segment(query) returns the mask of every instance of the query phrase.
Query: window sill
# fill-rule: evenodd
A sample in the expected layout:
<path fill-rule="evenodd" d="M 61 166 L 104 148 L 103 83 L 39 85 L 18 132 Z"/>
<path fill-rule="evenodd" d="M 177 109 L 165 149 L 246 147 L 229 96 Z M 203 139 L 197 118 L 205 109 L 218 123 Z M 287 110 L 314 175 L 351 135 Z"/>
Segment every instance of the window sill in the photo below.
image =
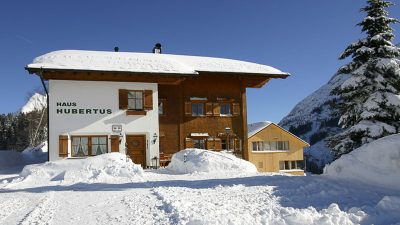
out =
<path fill-rule="evenodd" d="M 146 115 L 147 113 L 146 111 L 142 110 L 143 111 L 131 110 L 127 110 L 126 113 L 126 115 Z"/>
<path fill-rule="evenodd" d="M 190 116 L 195 117 L 206 117 L 206 115 L 193 115 L 193 114 Z"/>
<path fill-rule="evenodd" d="M 223 117 L 231 117 L 234 115 L 230 114 L 221 114 L 218 116 Z"/>
<path fill-rule="evenodd" d="M 252 153 L 286 153 L 291 151 L 289 150 L 269 150 L 265 151 L 252 151 Z"/>
<path fill-rule="evenodd" d="M 304 172 L 304 170 L 300 169 L 290 169 L 286 170 L 279 170 L 279 172 Z"/>

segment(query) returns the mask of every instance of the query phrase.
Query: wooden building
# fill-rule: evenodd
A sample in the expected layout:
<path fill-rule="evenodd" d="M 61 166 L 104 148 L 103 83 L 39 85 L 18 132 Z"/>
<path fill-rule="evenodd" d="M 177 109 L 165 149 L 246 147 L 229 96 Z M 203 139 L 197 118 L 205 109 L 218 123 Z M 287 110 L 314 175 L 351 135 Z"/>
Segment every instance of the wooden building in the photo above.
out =
<path fill-rule="evenodd" d="M 51 52 L 37 58 L 25 68 L 32 74 L 36 74 L 44 80 L 49 81 L 49 143 L 50 161 L 62 158 L 84 157 L 113 151 L 125 153 L 142 166 L 154 166 L 155 160 L 160 159 L 160 153 L 171 154 L 185 148 L 200 148 L 217 150 L 230 149 L 248 159 L 247 150 L 247 125 L 246 88 L 260 88 L 273 78 L 286 78 L 288 74 L 268 66 L 248 62 L 218 58 L 146 53 L 110 52 L 66 50 Z"/>
<path fill-rule="evenodd" d="M 305 147 L 309 147 L 309 144 L 283 128 L 276 124 L 268 121 L 264 122 L 261 122 L 248 125 L 248 138 L 249 160 L 251 162 L 256 166 L 259 172 L 282 172 L 294 175 L 304 175 L 304 164 L 303 151 Z"/>

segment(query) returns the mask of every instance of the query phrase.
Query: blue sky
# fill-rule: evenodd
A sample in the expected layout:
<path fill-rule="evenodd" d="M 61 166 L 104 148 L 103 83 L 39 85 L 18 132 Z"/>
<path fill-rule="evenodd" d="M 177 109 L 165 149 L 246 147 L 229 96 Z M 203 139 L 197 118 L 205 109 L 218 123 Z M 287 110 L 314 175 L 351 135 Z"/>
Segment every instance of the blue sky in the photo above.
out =
<path fill-rule="evenodd" d="M 163 43 L 163 53 L 221 57 L 249 61 L 269 65 L 293 74 L 285 80 L 273 80 L 261 89 L 248 89 L 248 122 L 267 120 L 278 122 L 302 99 L 327 82 L 330 78 L 344 62 L 337 59 L 347 45 L 364 36 L 356 25 L 365 15 L 358 10 L 365 5 L 365 0 L 266 0 L 244 1 L 237 0 L 169 1 L 130 1 L 126 0 L 114 1 L 105 0 L 89 1 L 47 1 L 0 1 L 0 64 L 1 68 L 0 113 L 14 112 L 24 105 L 30 92 L 41 87 L 40 81 L 36 76 L 30 75 L 24 70 L 24 66 L 32 61 L 35 57 L 51 51 L 64 49 L 111 50 L 118 45 L 121 51 L 150 52 L 155 42 Z M 400 18 L 400 6 L 394 6 L 389 10 L 392 17 Z M 395 30 L 400 30 L 399 25 L 394 25 Z M 395 43 L 400 43 L 399 38 L 395 38 Z"/>

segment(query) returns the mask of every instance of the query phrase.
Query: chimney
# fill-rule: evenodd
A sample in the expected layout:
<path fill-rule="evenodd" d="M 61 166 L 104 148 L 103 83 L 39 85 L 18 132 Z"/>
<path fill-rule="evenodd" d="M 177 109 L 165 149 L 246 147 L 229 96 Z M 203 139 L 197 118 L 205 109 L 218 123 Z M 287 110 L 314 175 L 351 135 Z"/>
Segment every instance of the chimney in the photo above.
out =
<path fill-rule="evenodd" d="M 119 52 L 119 47 L 114 47 L 114 52 Z"/>
<path fill-rule="evenodd" d="M 156 43 L 155 46 L 152 51 L 154 54 L 161 54 L 162 52 L 162 47 L 160 43 Z"/>

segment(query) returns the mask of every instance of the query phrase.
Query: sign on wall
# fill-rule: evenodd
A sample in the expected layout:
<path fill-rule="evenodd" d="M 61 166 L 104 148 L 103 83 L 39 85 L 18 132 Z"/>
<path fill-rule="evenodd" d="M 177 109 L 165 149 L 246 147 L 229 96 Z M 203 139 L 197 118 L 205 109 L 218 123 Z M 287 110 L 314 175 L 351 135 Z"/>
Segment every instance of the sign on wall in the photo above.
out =
<path fill-rule="evenodd" d="M 59 114 L 86 114 L 90 115 L 105 114 L 112 114 L 112 110 L 111 109 L 99 108 L 92 108 L 78 107 L 78 104 L 75 102 L 57 102 L 56 105 L 56 113 Z"/>
<path fill-rule="evenodd" d="M 112 132 L 118 133 L 122 132 L 122 125 L 112 125 Z"/>

